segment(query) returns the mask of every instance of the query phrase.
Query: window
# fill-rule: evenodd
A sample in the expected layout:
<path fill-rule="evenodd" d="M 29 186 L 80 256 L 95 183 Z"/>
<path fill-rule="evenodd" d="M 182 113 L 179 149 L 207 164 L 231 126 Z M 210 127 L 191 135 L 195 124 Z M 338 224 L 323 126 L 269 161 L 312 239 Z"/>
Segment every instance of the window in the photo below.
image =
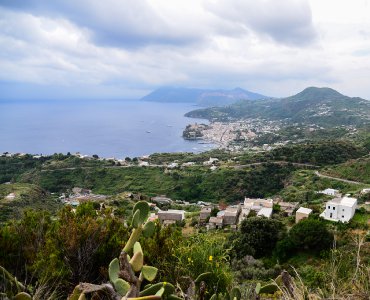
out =
<path fill-rule="evenodd" d="M 330 206 L 327 207 L 330 209 Z"/>
<path fill-rule="evenodd" d="M 342 218 L 344 218 L 344 215 L 342 215 Z"/>
<path fill-rule="evenodd" d="M 342 209 L 343 212 L 346 210 Z"/>
<path fill-rule="evenodd" d="M 333 210 L 335 210 L 335 207 L 333 207 Z"/>

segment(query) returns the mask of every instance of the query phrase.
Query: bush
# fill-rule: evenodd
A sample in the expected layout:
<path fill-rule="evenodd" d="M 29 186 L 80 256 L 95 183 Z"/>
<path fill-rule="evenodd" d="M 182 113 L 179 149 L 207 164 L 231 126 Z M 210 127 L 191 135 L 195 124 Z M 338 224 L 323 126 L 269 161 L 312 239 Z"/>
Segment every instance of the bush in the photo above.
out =
<path fill-rule="evenodd" d="M 332 233 L 326 228 L 326 223 L 318 219 L 309 218 L 302 220 L 297 224 L 295 224 L 284 239 L 278 243 L 276 253 L 280 259 L 285 260 L 293 255 L 295 252 L 300 251 L 311 253 L 317 255 L 322 251 L 329 249 L 332 247 L 334 237 Z"/>
<path fill-rule="evenodd" d="M 283 238 L 287 229 L 284 224 L 277 220 L 258 217 L 252 217 L 244 220 L 241 225 L 240 231 L 233 235 L 231 238 L 234 253 L 239 259 L 247 255 L 251 255 L 256 258 L 260 258 L 271 254 L 275 247 L 277 242 Z"/>

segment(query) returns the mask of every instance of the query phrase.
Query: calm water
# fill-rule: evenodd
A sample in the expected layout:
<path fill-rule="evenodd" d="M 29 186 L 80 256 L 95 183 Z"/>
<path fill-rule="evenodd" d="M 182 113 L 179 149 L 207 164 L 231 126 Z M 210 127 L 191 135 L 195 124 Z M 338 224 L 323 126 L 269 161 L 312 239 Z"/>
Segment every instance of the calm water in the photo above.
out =
<path fill-rule="evenodd" d="M 0 152 L 22 152 L 36 154 L 70 153 L 79 152 L 90 155 L 95 154 L 104 157 L 112 157 L 123 158 L 127 156 L 131 157 L 149 154 L 156 152 L 178 152 L 183 151 L 198 152 L 207 150 L 215 146 L 207 144 L 199 144 L 195 141 L 187 141 L 182 139 L 182 131 L 187 124 L 195 122 L 205 122 L 205 120 L 190 119 L 183 116 L 186 112 L 196 108 L 190 104 L 175 104 L 132 101 L 106 101 L 18 101 L 0 102 Z"/>

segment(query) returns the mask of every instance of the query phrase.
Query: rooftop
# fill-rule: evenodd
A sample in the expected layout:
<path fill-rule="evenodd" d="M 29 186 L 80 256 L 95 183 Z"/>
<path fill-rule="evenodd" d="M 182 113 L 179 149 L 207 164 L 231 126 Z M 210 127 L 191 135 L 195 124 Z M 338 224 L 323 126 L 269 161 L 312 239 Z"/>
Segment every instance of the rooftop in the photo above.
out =
<path fill-rule="evenodd" d="M 349 206 L 351 207 L 357 203 L 357 199 L 355 198 L 344 196 L 346 197 L 340 198 L 335 198 L 329 201 L 328 204 L 332 203 L 335 204 L 339 204 L 345 206 Z"/>
<path fill-rule="evenodd" d="M 313 210 L 308 208 L 302 207 L 301 207 L 297 210 L 297 214 L 298 213 L 310 214 L 312 211 Z"/>
<path fill-rule="evenodd" d="M 271 208 L 264 207 L 258 212 L 257 216 L 264 216 L 268 218 L 270 218 L 272 214 L 273 209 Z"/>

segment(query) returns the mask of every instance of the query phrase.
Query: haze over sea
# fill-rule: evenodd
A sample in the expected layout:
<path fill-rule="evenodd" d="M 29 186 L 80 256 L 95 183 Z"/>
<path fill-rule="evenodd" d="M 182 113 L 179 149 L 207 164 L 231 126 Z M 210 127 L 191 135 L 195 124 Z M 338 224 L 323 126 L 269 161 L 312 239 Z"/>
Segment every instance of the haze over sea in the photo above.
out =
<path fill-rule="evenodd" d="M 197 107 L 188 103 L 160 103 L 131 100 L 77 101 L 0 101 L 0 152 L 43 154 L 78 152 L 89 155 L 97 154 L 101 157 L 114 157 L 119 158 L 140 156 L 157 152 L 199 152 L 215 147 L 210 144 L 200 144 L 196 141 L 187 141 L 182 138 L 182 132 L 187 124 L 195 122 L 205 123 L 207 121 L 186 118 L 183 114 Z"/>

